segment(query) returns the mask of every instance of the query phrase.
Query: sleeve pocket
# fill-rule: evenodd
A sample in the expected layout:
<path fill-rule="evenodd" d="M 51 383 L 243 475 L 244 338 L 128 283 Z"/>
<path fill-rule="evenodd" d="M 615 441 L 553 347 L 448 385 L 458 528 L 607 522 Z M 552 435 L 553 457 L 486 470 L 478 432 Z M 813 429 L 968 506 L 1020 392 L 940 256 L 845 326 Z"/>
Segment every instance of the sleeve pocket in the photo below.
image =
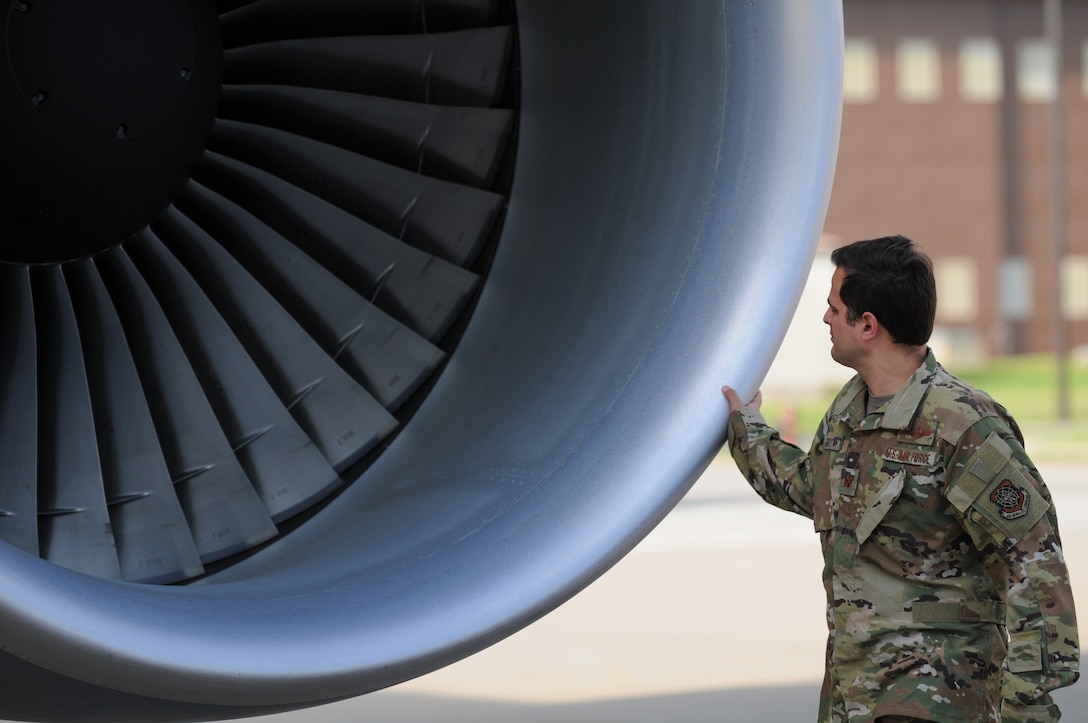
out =
<path fill-rule="evenodd" d="M 996 432 L 991 433 L 979 450 L 968 461 L 964 470 L 947 491 L 947 498 L 963 514 L 973 509 L 986 520 L 999 543 L 1015 543 L 1024 537 L 1050 508 L 1049 503 L 1039 492 L 1034 481 L 1025 474 L 1019 462 L 1012 458 L 1012 449 Z"/>
<path fill-rule="evenodd" d="M 1006 661 L 1008 671 L 1014 674 L 1036 672 L 1043 670 L 1044 641 L 1040 631 L 1027 631 L 1025 632 L 1011 634 Z"/>

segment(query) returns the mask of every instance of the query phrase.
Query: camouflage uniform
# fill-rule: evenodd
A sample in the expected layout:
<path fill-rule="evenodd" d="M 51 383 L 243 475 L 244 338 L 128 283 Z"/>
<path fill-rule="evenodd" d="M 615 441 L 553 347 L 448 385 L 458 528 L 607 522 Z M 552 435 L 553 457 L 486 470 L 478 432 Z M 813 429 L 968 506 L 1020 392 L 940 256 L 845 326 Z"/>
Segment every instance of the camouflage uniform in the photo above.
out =
<path fill-rule="evenodd" d="M 1025 452 L 1021 432 L 1003 407 L 945 371 L 930 352 L 904 388 L 880 410 L 867 414 L 867 388 L 857 376 L 842 389 L 825 416 L 808 453 L 783 441 L 756 410 L 735 410 L 729 420 L 729 446 L 735 460 L 753 488 L 769 503 L 813 519 L 823 550 L 829 636 L 819 721 L 859 723 L 892 714 L 948 723 L 994 721 L 1022 723 L 1054 721 L 1061 717 L 1048 692 L 1078 679 L 1079 651 L 1074 606 L 1050 494 Z"/>

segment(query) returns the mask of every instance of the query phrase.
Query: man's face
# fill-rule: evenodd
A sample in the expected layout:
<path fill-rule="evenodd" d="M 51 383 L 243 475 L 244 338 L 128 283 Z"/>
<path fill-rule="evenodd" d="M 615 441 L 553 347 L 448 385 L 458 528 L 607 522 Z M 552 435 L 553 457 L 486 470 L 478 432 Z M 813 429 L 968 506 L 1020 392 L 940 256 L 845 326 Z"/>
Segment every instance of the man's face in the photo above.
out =
<path fill-rule="evenodd" d="M 841 284 L 846 274 L 842 268 L 836 268 L 832 278 L 831 289 L 828 298 L 828 308 L 823 317 L 823 321 L 829 326 L 832 344 L 831 355 L 836 362 L 855 369 L 861 347 L 860 334 L 860 328 L 856 320 L 852 322 L 847 322 L 847 310 L 840 297 Z"/>

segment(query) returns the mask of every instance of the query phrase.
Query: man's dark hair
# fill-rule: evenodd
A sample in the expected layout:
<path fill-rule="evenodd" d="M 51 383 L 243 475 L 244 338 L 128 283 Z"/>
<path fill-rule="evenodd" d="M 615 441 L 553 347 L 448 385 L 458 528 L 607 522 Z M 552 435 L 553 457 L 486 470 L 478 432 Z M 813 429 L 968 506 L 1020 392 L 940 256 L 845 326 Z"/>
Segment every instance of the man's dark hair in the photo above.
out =
<path fill-rule="evenodd" d="M 871 312 L 897 343 L 915 346 L 926 344 L 932 332 L 936 310 L 936 287 L 931 260 L 909 238 L 898 235 L 859 241 L 832 251 L 831 260 L 846 273 L 839 293 L 847 311 L 847 321 L 853 323 L 866 311 Z"/>

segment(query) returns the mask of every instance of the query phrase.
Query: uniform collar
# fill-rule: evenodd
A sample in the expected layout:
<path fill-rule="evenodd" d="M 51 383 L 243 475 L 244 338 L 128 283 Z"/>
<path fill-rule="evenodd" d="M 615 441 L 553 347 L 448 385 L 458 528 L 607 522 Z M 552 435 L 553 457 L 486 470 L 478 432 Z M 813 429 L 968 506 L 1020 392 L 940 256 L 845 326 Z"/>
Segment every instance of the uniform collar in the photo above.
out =
<path fill-rule="evenodd" d="M 928 391 L 937 367 L 937 363 L 932 351 L 927 349 L 927 354 L 922 364 L 913 374 L 904 387 L 898 392 L 885 409 L 882 426 L 887 429 L 903 430 L 910 429 L 921 405 Z"/>
<path fill-rule="evenodd" d="M 862 428 L 881 428 L 893 430 L 905 430 L 910 429 L 932 382 L 938 364 L 931 350 L 927 349 L 926 357 L 904 386 L 885 407 L 883 412 L 878 412 L 866 417 L 865 406 L 865 394 L 867 387 L 858 374 L 845 387 L 832 411 L 835 416 L 846 416 L 860 422 Z"/>

